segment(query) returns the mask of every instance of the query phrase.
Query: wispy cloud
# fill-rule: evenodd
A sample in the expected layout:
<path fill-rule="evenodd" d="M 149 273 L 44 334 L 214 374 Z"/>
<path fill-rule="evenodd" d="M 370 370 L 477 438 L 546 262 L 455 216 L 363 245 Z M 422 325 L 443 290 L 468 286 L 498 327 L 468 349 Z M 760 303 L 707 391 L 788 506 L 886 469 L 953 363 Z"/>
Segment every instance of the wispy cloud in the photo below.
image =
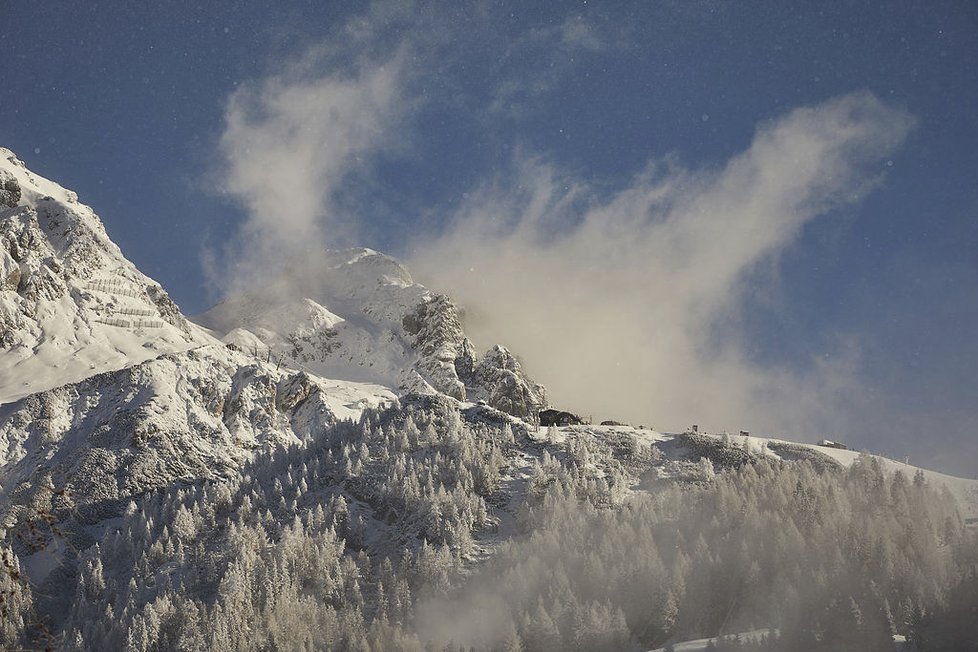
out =
<path fill-rule="evenodd" d="M 580 16 L 571 16 L 553 26 L 529 28 L 509 43 L 494 33 L 486 6 L 456 13 L 423 10 L 410 3 L 377 0 L 293 56 L 269 65 L 274 74 L 242 84 L 228 99 L 218 149 L 219 162 L 214 178 L 220 191 L 243 207 L 246 217 L 232 241 L 204 250 L 204 264 L 218 293 L 223 294 L 252 286 L 256 277 L 267 277 L 269 269 L 307 250 L 359 244 L 364 231 L 353 188 L 371 186 L 371 171 L 379 156 L 405 152 L 418 136 L 413 121 L 426 104 L 459 111 L 460 77 L 465 78 L 464 68 L 453 68 L 466 48 L 459 41 L 464 31 L 500 46 L 506 43 L 492 81 L 492 105 L 486 113 L 523 110 L 526 98 L 547 94 L 569 70 L 575 54 L 605 49 L 608 44 L 599 31 Z M 436 97 L 429 89 L 431 77 L 436 76 L 442 92 Z"/>
<path fill-rule="evenodd" d="M 743 322 L 745 306 L 767 292 L 780 258 L 795 242 L 806 224 L 836 207 L 857 202 L 882 178 L 880 162 L 902 142 L 913 119 L 867 93 L 857 93 L 790 113 L 758 128 L 750 148 L 718 168 L 690 171 L 668 158 L 655 160 L 611 195 L 531 151 L 516 154 L 510 168 L 475 188 L 456 189 L 467 197 L 447 228 L 414 233 L 412 269 L 436 289 L 448 291 L 468 310 L 468 329 L 480 343 L 504 342 L 520 354 L 563 406 L 593 414 L 675 429 L 696 421 L 713 428 L 745 428 L 800 437 L 850 431 L 886 408 L 865 385 L 861 340 L 841 334 L 829 356 L 821 346 L 806 366 L 776 367 L 755 361 Z M 379 156 L 409 148 L 426 136 L 417 118 L 429 109 L 475 111 L 487 138 L 506 138 L 506 126 L 563 83 L 578 58 L 618 47 L 607 29 L 574 15 L 551 26 L 528 27 L 494 53 L 482 109 L 463 101 L 465 70 L 457 20 L 491 40 L 487 15 L 422 14 L 399 3 L 374 3 L 324 41 L 281 64 L 274 75 L 245 84 L 228 100 L 220 146 L 220 186 L 244 207 L 247 216 L 235 240 L 210 255 L 210 266 L 222 292 L 241 290 L 297 254 L 315 248 L 362 243 L 363 223 L 376 230 L 351 188 L 370 175 Z"/>
<path fill-rule="evenodd" d="M 417 21 L 411 3 L 377 2 L 336 27 L 329 35 L 274 65 L 274 74 L 242 84 L 227 100 L 215 177 L 220 191 L 243 207 L 246 217 L 235 238 L 217 250 L 205 250 L 205 264 L 221 293 L 239 290 L 299 253 L 331 246 L 344 246 L 358 241 L 357 216 L 344 211 L 341 194 L 357 175 L 369 175 L 379 152 L 396 152 L 409 146 L 402 127 L 415 108 L 406 87 L 413 72 L 409 63 L 418 46 L 416 40 L 391 34 L 410 34 Z"/>
<path fill-rule="evenodd" d="M 655 162 L 612 197 L 600 201 L 586 184 L 535 158 L 519 157 L 511 174 L 487 183 L 459 212 L 450 231 L 432 241 L 419 237 L 411 265 L 426 280 L 456 297 L 469 311 L 468 328 L 482 342 L 504 341 L 521 353 L 562 405 L 603 417 L 626 419 L 674 429 L 695 421 L 718 428 L 740 426 L 809 436 L 836 425 L 831 408 L 857 389 L 858 349 L 844 342 L 830 359 L 815 358 L 805 371 L 758 366 L 749 360 L 739 322 L 747 293 L 808 222 L 834 207 L 858 201 L 879 180 L 880 160 L 901 143 L 912 123 L 911 117 L 865 92 L 795 111 L 759 128 L 750 147 L 716 172 L 686 171 L 667 161 Z"/>

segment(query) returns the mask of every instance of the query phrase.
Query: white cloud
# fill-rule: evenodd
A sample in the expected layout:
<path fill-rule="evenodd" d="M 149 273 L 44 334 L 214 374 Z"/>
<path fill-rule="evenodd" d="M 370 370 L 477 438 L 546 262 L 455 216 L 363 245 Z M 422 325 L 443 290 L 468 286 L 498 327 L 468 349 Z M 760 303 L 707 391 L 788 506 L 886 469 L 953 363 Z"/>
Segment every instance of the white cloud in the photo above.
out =
<path fill-rule="evenodd" d="M 468 328 L 479 343 L 503 342 L 523 356 L 560 405 L 594 415 L 676 429 L 694 421 L 715 429 L 742 427 L 803 438 L 844 431 L 860 410 L 879 402 L 860 385 L 860 348 L 855 340 L 841 337 L 830 357 L 818 350 L 805 370 L 765 367 L 752 361 L 740 322 L 747 297 L 763 293 L 780 256 L 794 243 L 804 225 L 835 206 L 856 202 L 880 179 L 881 160 L 902 142 L 912 119 L 864 92 L 795 111 L 759 128 L 749 149 L 714 171 L 686 171 L 669 159 L 655 161 L 610 198 L 540 158 L 517 154 L 513 168 L 471 193 L 446 233 L 418 233 L 411 267 L 421 279 L 455 297 L 469 311 Z M 369 15 L 340 27 L 334 38 L 307 51 L 271 77 L 242 86 L 228 101 L 221 145 L 221 187 L 244 205 L 248 216 L 235 241 L 210 259 L 222 292 L 250 287 L 298 252 L 359 242 L 358 220 L 370 219 L 339 197 L 357 175 L 368 173 L 378 153 L 401 149 L 425 135 L 415 129 L 420 102 L 455 106 L 453 97 L 423 98 L 408 88 L 427 67 L 442 70 L 452 56 L 455 31 L 437 16 L 422 19 L 394 3 L 374 4 Z M 491 81 L 495 98 L 482 117 L 496 119 L 547 92 L 572 68 L 574 55 L 609 47 L 604 39 L 584 22 L 571 18 L 554 27 L 531 29 L 509 47 Z"/>
<path fill-rule="evenodd" d="M 233 240 L 217 248 L 204 250 L 204 264 L 218 293 L 223 294 L 254 286 L 256 277 L 268 278 L 268 271 L 301 251 L 360 244 L 362 218 L 340 196 L 354 186 L 355 175 L 368 175 L 379 154 L 406 150 L 417 136 L 412 120 L 425 103 L 458 104 L 444 89 L 435 100 L 423 88 L 411 88 L 423 69 L 441 71 L 460 55 L 458 40 L 465 30 L 484 35 L 493 32 L 481 10 L 462 18 L 436 11 L 421 11 L 414 3 L 377 0 L 336 27 L 327 37 L 277 65 L 275 74 L 243 84 L 227 99 L 216 180 L 219 190 L 242 205 L 247 216 Z M 501 55 L 506 72 L 492 82 L 496 93 L 511 108 L 520 103 L 514 96 L 537 96 L 550 90 L 569 67 L 568 59 L 578 52 L 599 50 L 606 46 L 595 29 L 580 17 L 572 17 L 553 27 L 530 28 Z M 457 90 L 453 81 L 438 80 Z"/>
<path fill-rule="evenodd" d="M 351 174 L 366 169 L 376 151 L 398 147 L 397 127 L 407 111 L 402 94 L 403 56 L 397 55 L 382 61 L 360 61 L 341 67 L 331 63 L 325 51 L 312 51 L 283 68 L 281 73 L 241 87 L 228 99 L 220 148 L 223 161 L 220 174 L 222 190 L 243 204 L 247 217 L 236 239 L 222 254 L 223 260 L 213 266 L 222 289 L 232 289 L 237 281 L 250 282 L 249 274 L 264 274 L 263 268 L 281 262 L 288 256 L 313 248 L 355 239 L 355 223 L 339 209 L 335 197 Z"/>
<path fill-rule="evenodd" d="M 794 241 L 805 224 L 831 208 L 859 200 L 879 179 L 880 160 L 902 142 L 913 120 L 864 92 L 793 112 L 759 128 L 749 149 L 728 162 L 719 172 L 689 172 L 668 163 L 654 164 L 608 200 L 597 201 L 587 186 L 538 160 L 522 157 L 512 175 L 486 184 L 459 212 L 451 229 L 433 242 L 419 239 L 411 265 L 422 279 L 454 296 L 470 311 L 467 326 L 481 343 L 502 341 L 524 356 L 559 404 L 599 417 L 626 419 L 671 429 L 695 421 L 716 429 L 741 427 L 806 436 L 839 426 L 832 409 L 857 393 L 858 349 L 844 342 L 830 359 L 817 358 L 806 372 L 761 367 L 749 361 L 738 324 L 747 290 L 763 280 L 762 270 Z"/>

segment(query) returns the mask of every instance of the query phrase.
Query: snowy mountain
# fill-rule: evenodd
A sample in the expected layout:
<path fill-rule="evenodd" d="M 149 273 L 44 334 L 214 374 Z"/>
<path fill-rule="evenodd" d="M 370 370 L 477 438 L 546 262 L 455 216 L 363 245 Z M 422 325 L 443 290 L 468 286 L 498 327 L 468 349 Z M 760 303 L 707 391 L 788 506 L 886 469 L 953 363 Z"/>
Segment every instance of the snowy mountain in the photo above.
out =
<path fill-rule="evenodd" d="M 833 624 L 861 610 L 844 628 L 864 643 L 935 631 L 934 618 L 952 618 L 970 586 L 959 581 L 978 546 L 966 519 L 978 518 L 978 481 L 954 478 L 855 452 L 754 437 L 658 432 L 627 426 L 537 427 L 533 419 L 546 404 L 544 389 L 529 378 L 514 355 L 499 345 L 480 355 L 464 332 L 459 307 L 415 282 L 395 259 L 368 249 L 312 252 L 189 321 L 156 282 L 144 275 L 110 241 L 96 215 L 69 191 L 30 172 L 10 151 L 0 149 L 0 563 L 0 647 L 87 649 L 450 649 L 457 643 L 483 649 L 644 649 L 763 627 L 803 642 L 801 649 L 831 649 Z M 898 607 L 907 622 L 891 623 Z"/>
<path fill-rule="evenodd" d="M 497 345 L 480 357 L 463 331 L 458 309 L 445 295 L 437 295 L 413 281 L 408 271 L 393 258 L 368 249 L 318 252 L 313 265 L 295 262 L 269 285 L 249 294 L 233 296 L 195 320 L 218 334 L 228 344 L 315 374 L 381 384 L 403 393 L 441 393 L 463 401 L 481 401 L 515 416 L 528 417 L 546 406 L 544 388 L 526 377 L 517 359 L 505 348 Z"/>
<path fill-rule="evenodd" d="M 0 279 L 0 403 L 173 352 L 183 351 L 209 341 L 199 330 L 192 327 L 159 284 L 140 272 L 109 238 L 92 209 L 78 202 L 76 194 L 29 171 L 11 151 L 0 148 Z"/>
<path fill-rule="evenodd" d="M 367 250 L 322 253 L 314 287 L 294 264 L 261 293 L 232 297 L 199 318 L 200 323 L 221 332 L 223 343 L 185 318 L 160 285 L 140 272 L 108 237 L 98 217 L 71 192 L 29 171 L 10 150 L 0 150 L 0 276 L 3 280 L 0 304 L 0 458 L 5 499 L 22 503 L 51 483 L 71 491 L 71 508 L 90 503 L 121 501 L 175 481 L 222 477 L 234 471 L 257 447 L 291 445 L 345 418 L 358 418 L 362 410 L 390 403 L 398 394 L 439 392 L 460 400 L 482 401 L 518 416 L 528 416 L 544 406 L 544 389 L 526 377 L 514 355 L 497 346 L 480 358 L 463 332 L 455 305 L 414 282 L 405 268 L 390 257 Z"/>
<path fill-rule="evenodd" d="M 12 152 L 0 149 L 0 408 L 0 460 L 5 499 L 23 502 L 52 483 L 71 492 L 70 506 L 123 500 L 179 479 L 219 478 L 235 470 L 257 447 L 295 444 L 318 430 L 409 393 L 441 393 L 460 400 L 482 401 L 518 416 L 528 416 L 544 406 L 544 389 L 524 376 L 517 359 L 501 346 L 479 357 L 463 332 L 455 305 L 414 282 L 407 271 L 392 258 L 367 250 L 322 253 L 314 287 L 294 264 L 262 292 L 230 298 L 198 320 L 221 333 L 224 344 L 185 318 L 160 285 L 138 270 L 109 239 L 97 215 L 72 192 L 29 171 Z"/>

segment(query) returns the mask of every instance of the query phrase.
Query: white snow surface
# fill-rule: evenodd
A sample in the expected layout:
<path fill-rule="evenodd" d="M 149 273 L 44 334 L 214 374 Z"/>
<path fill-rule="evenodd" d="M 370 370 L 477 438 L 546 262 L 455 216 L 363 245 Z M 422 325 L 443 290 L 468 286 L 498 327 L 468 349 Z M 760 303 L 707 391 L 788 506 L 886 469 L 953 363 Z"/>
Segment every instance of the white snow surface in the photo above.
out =
<path fill-rule="evenodd" d="M 877 455 L 871 455 L 880 461 L 885 471 L 889 473 L 901 471 L 910 479 L 920 470 L 928 483 L 935 487 L 946 487 L 958 502 L 963 517 L 967 519 L 978 519 L 978 479 L 971 479 L 948 475 L 935 471 L 918 467 Z M 773 451 L 779 444 L 824 455 L 845 467 L 852 465 L 864 452 L 833 448 L 810 443 L 801 443 L 778 439 L 754 436 L 728 435 L 732 445 L 741 446 L 747 445 L 752 453 L 779 459 L 791 459 L 790 454 Z M 667 457 L 674 457 L 679 453 L 671 443 L 676 442 L 677 434 L 665 433 L 628 426 L 571 426 L 557 429 L 555 441 L 564 441 L 568 432 L 588 432 L 601 436 L 614 432 L 631 434 L 637 440 L 656 447 L 666 453 Z M 722 440 L 723 434 L 699 433 L 704 436 Z"/>
<path fill-rule="evenodd" d="M 101 222 L 89 206 L 79 203 L 76 194 L 29 171 L 11 151 L 0 147 L 0 181 L 14 180 L 20 189 L 20 199 L 13 207 L 0 203 L 0 404 L 68 383 L 206 343 L 211 338 L 187 322 L 159 284 L 140 272 L 108 237 Z"/>
<path fill-rule="evenodd" d="M 707 649 L 710 642 L 717 643 L 717 637 L 711 637 L 674 643 L 672 649 L 676 652 L 699 652 Z M 743 642 L 759 642 L 771 631 L 768 629 L 758 629 L 736 634 Z M 666 648 L 658 648 L 649 652 L 664 652 Z"/>
<path fill-rule="evenodd" d="M 413 282 L 407 270 L 392 258 L 369 249 L 319 252 L 315 273 L 294 264 L 270 285 L 250 292 L 231 296 L 207 312 L 194 318 L 198 324 L 212 330 L 226 342 L 260 353 L 270 351 L 273 358 L 324 377 L 337 377 L 377 383 L 393 388 L 414 389 L 415 377 L 411 372 L 417 357 L 402 326 L 403 317 L 433 295 L 426 288 Z"/>
<path fill-rule="evenodd" d="M 686 641 L 673 644 L 672 649 L 675 652 L 700 652 L 706 650 L 710 642 L 717 643 L 717 638 L 705 638 Z M 744 642 L 760 642 L 766 634 L 770 633 L 773 630 L 767 629 L 760 629 L 741 633 L 736 635 Z M 894 650 L 899 651 L 910 649 L 907 645 L 906 638 L 901 635 L 893 635 Z M 657 648 L 649 652 L 665 652 L 666 648 Z"/>

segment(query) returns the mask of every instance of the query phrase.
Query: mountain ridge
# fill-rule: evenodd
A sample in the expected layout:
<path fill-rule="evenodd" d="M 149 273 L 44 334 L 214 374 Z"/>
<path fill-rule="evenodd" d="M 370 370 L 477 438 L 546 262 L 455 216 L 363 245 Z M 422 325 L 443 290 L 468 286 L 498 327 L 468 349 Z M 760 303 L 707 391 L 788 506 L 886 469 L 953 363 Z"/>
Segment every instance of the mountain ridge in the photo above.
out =
<path fill-rule="evenodd" d="M 0 184 L 6 191 L 0 202 L 0 340 L 0 404 L 72 381 L 205 343 L 209 339 L 187 321 L 160 284 L 140 272 L 112 241 L 92 209 L 78 202 L 76 194 L 29 171 L 10 150 L 0 149 Z"/>
<path fill-rule="evenodd" d="M 236 639 L 238 630 L 289 637 L 272 622 L 245 624 L 258 613 L 288 620 L 286 606 L 300 604 L 313 616 L 292 625 L 321 646 L 358 645 L 370 620 L 370 638 L 381 648 L 400 647 L 391 636 L 409 623 L 413 608 L 477 572 L 500 550 L 522 558 L 520 538 L 579 500 L 621 518 L 633 499 L 651 509 L 662 492 L 665 512 L 684 487 L 694 496 L 719 482 L 769 482 L 770 493 L 806 518 L 821 518 L 814 490 L 834 482 L 864 483 L 875 492 L 890 481 L 898 494 L 912 490 L 932 498 L 943 485 L 942 523 L 924 524 L 934 551 L 963 532 L 960 516 L 978 516 L 978 484 L 855 452 L 748 436 L 656 432 L 642 427 L 581 425 L 540 429 L 534 418 L 546 402 L 545 390 L 527 376 L 516 356 L 498 344 L 480 355 L 465 334 L 460 309 L 448 298 L 418 284 L 397 260 L 367 248 L 323 252 L 309 260 L 288 260 L 263 286 L 232 295 L 203 315 L 188 320 L 157 284 L 124 258 L 90 208 L 78 204 L 74 194 L 29 172 L 7 149 L 0 156 L 0 530 L 7 573 L 0 572 L 0 591 L 17 598 L 16 621 L 8 630 L 0 618 L 0 646 L 22 641 L 25 622 L 44 623 L 55 640 L 67 649 L 205 647 Z M 672 579 L 653 562 L 653 577 L 675 585 L 646 598 L 673 610 L 692 554 L 705 564 L 711 553 L 704 542 L 666 544 L 659 552 L 678 550 Z M 676 627 L 673 616 L 656 616 L 635 635 L 644 642 L 662 642 Z M 586 603 L 579 608 L 610 627 L 624 631 L 625 617 Z M 776 489 L 779 469 L 798 483 Z M 249 588 L 253 577 L 266 577 L 268 586 Z M 208 643 L 195 628 L 209 622 Z"/>

